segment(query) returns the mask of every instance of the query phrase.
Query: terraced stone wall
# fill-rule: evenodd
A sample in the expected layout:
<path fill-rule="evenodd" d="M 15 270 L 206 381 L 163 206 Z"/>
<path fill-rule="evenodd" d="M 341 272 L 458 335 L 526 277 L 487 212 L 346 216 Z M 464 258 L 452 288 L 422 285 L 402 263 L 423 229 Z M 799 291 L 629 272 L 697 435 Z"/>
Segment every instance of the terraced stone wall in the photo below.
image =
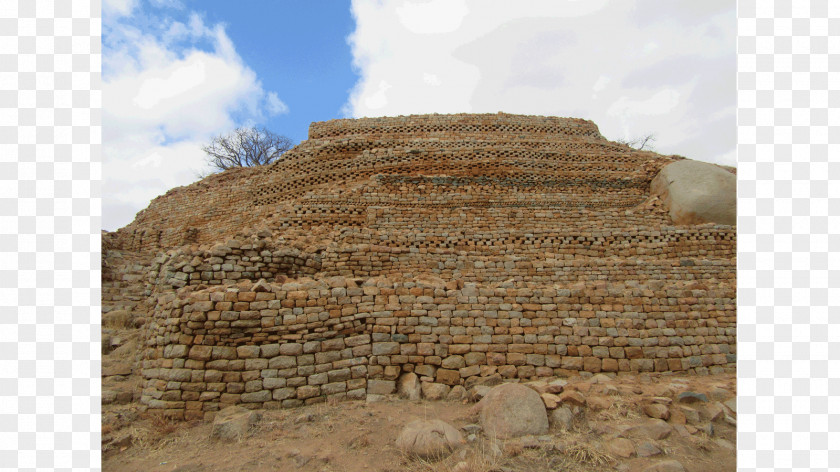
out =
<path fill-rule="evenodd" d="M 455 281 L 422 283 L 332 278 L 325 281 L 276 285 L 259 282 L 251 289 L 228 287 L 190 287 L 159 297 L 154 317 L 146 326 L 147 345 L 143 363 L 144 388 L 142 403 L 178 417 L 198 418 L 233 403 L 253 408 L 282 408 L 323 401 L 329 398 L 361 398 L 370 393 L 392 393 L 400 372 L 416 372 L 423 381 L 452 385 L 467 384 L 471 378 L 496 374 L 509 378 L 527 379 L 590 372 L 685 371 L 700 373 L 734 370 L 736 343 L 735 294 L 731 284 L 707 285 L 698 282 L 586 283 L 536 289 L 508 284 L 484 286 Z"/>
<path fill-rule="evenodd" d="M 273 408 L 394 391 L 394 381 L 403 372 L 417 372 L 423 381 L 465 385 L 489 374 L 521 379 L 586 372 L 685 371 L 700 373 L 735 369 L 735 227 L 711 224 L 675 226 L 650 190 L 650 182 L 663 166 L 683 158 L 635 150 L 603 139 L 594 123 L 578 119 L 498 115 L 431 115 L 313 122 L 309 138 L 268 167 L 227 171 L 161 196 L 114 236 L 116 248 L 150 261 L 143 284 L 153 312 L 145 326 L 143 403 L 174 416 L 201 418 L 228 404 Z"/>
<path fill-rule="evenodd" d="M 549 209 L 573 212 L 579 210 L 625 210 L 646 201 L 651 180 L 664 165 L 682 158 L 638 151 L 603 139 L 594 123 L 580 119 L 507 115 L 461 115 L 429 115 L 330 121 L 311 124 L 309 139 L 287 152 L 280 161 L 266 167 L 230 170 L 173 190 L 155 200 L 129 225 L 119 231 L 120 249 L 152 253 L 189 244 L 216 244 L 242 231 L 268 226 L 281 232 L 303 220 L 308 224 L 362 226 L 376 219 L 382 207 L 436 213 L 463 208 L 531 211 Z"/>
<path fill-rule="evenodd" d="M 206 250 L 186 251 L 176 256 L 163 255 L 155 259 L 148 282 L 177 289 L 186 285 L 217 284 L 306 276 L 320 278 L 335 276 L 368 278 L 377 276 L 402 277 L 427 273 L 448 280 L 487 283 L 515 280 L 535 286 L 543 284 L 601 280 L 619 281 L 660 279 L 684 281 L 701 280 L 735 280 L 735 227 L 710 224 L 686 227 L 645 225 L 643 217 L 630 214 L 622 219 L 609 213 L 572 214 L 515 211 L 505 217 L 497 212 L 473 212 L 454 210 L 445 215 L 430 215 L 427 221 L 422 213 L 391 209 L 378 209 L 371 223 L 363 227 L 342 226 L 334 237 L 336 242 L 311 252 L 285 247 L 270 236 L 250 242 L 229 241 Z"/>
<path fill-rule="evenodd" d="M 147 208 L 139 212 L 132 223 L 116 232 L 115 243 L 123 250 L 150 254 L 185 245 L 223 240 L 243 228 L 249 227 L 264 216 L 259 210 L 252 207 L 249 189 L 261 168 L 236 168 L 207 178 L 185 187 L 178 187 L 153 200 Z"/>

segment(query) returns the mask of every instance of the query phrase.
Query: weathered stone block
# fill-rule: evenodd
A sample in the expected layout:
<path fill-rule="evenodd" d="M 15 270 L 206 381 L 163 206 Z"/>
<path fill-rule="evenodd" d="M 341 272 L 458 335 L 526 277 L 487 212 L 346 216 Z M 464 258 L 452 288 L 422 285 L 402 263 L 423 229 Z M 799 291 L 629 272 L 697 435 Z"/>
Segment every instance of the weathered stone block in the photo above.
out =
<path fill-rule="evenodd" d="M 386 355 L 399 354 L 400 351 L 399 347 L 399 343 L 393 342 L 381 342 L 377 343 L 372 343 L 372 355 Z"/>
<path fill-rule="evenodd" d="M 191 359 L 201 361 L 209 361 L 212 357 L 212 347 L 203 345 L 196 345 L 191 347 L 189 353 L 188 357 Z"/>
<path fill-rule="evenodd" d="M 304 385 L 297 388 L 296 393 L 296 398 L 302 400 L 314 397 L 320 395 L 320 387 L 316 385 Z"/>
<path fill-rule="evenodd" d="M 396 382 L 392 380 L 387 380 L 371 379 L 367 381 L 367 393 L 370 394 L 385 395 L 390 394 L 395 392 L 396 388 Z"/>
<path fill-rule="evenodd" d="M 451 386 L 459 384 L 461 378 L 460 373 L 456 370 L 452 370 L 440 368 L 436 372 L 436 382 Z"/>
<path fill-rule="evenodd" d="M 288 369 L 297 366 L 297 361 L 296 357 L 292 356 L 279 356 L 269 359 L 268 364 L 268 368 L 273 369 Z"/>
<path fill-rule="evenodd" d="M 243 393 L 240 398 L 243 403 L 260 403 L 272 400 L 272 392 L 268 390 L 262 390 L 254 392 L 247 393 Z"/>
<path fill-rule="evenodd" d="M 296 343 L 286 343 L 284 344 L 280 344 L 279 349 L 280 354 L 287 356 L 297 356 L 303 354 L 303 345 Z"/>

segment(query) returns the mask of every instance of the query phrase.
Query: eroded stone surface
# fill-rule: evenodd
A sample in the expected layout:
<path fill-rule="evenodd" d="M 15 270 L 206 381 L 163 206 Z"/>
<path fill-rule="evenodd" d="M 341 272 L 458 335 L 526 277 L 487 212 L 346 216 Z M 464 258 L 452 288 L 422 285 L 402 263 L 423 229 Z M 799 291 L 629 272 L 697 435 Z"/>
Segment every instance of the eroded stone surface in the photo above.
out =
<path fill-rule="evenodd" d="M 261 416 L 258 412 L 234 405 L 223 409 L 216 414 L 211 433 L 211 437 L 227 440 L 237 440 L 245 436 L 251 426 L 257 423 Z"/>
<path fill-rule="evenodd" d="M 541 398 L 534 390 L 519 384 L 504 384 L 492 388 L 481 402 L 480 422 L 484 431 L 489 437 L 510 438 L 528 435 L 538 435 L 545 434 L 548 430 L 548 418 L 545 407 Z"/>
<path fill-rule="evenodd" d="M 453 450 L 465 442 L 460 432 L 453 426 L 441 420 L 414 420 L 405 426 L 396 441 L 397 447 L 405 453 L 423 458 L 440 458 L 447 455 Z"/>
<path fill-rule="evenodd" d="M 711 223 L 736 225 L 736 176 L 715 165 L 699 161 L 683 160 L 666 165 L 651 183 L 651 193 L 658 196 L 664 203 L 673 222 L 680 225 Z"/>

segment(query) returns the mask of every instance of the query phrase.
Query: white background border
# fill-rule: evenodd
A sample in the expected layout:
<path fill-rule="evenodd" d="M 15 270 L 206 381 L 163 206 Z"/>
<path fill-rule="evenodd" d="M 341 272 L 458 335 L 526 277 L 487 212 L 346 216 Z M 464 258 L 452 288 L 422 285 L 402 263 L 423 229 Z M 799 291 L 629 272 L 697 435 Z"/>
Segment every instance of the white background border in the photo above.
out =
<path fill-rule="evenodd" d="M 742 0 L 738 2 L 738 184 L 739 412 L 738 470 L 839 470 L 840 466 L 840 403 L 830 398 L 840 396 L 838 323 L 840 240 L 840 1 Z M 4 470 L 100 470 L 100 341 L 101 105 L 101 9 L 99 0 L 1 0 L 0 5 L 0 333 L 0 467 Z"/>

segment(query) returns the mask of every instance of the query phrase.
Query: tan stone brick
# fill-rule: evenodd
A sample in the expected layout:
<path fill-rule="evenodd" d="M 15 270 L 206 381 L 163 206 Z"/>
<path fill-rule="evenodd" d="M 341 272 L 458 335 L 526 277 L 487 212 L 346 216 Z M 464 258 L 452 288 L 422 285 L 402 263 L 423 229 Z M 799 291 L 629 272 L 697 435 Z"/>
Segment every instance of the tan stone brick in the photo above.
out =
<path fill-rule="evenodd" d="M 456 385 L 460 383 L 460 373 L 456 370 L 452 370 L 440 368 L 441 369 L 437 369 L 435 382 L 440 383 L 447 385 Z"/>

